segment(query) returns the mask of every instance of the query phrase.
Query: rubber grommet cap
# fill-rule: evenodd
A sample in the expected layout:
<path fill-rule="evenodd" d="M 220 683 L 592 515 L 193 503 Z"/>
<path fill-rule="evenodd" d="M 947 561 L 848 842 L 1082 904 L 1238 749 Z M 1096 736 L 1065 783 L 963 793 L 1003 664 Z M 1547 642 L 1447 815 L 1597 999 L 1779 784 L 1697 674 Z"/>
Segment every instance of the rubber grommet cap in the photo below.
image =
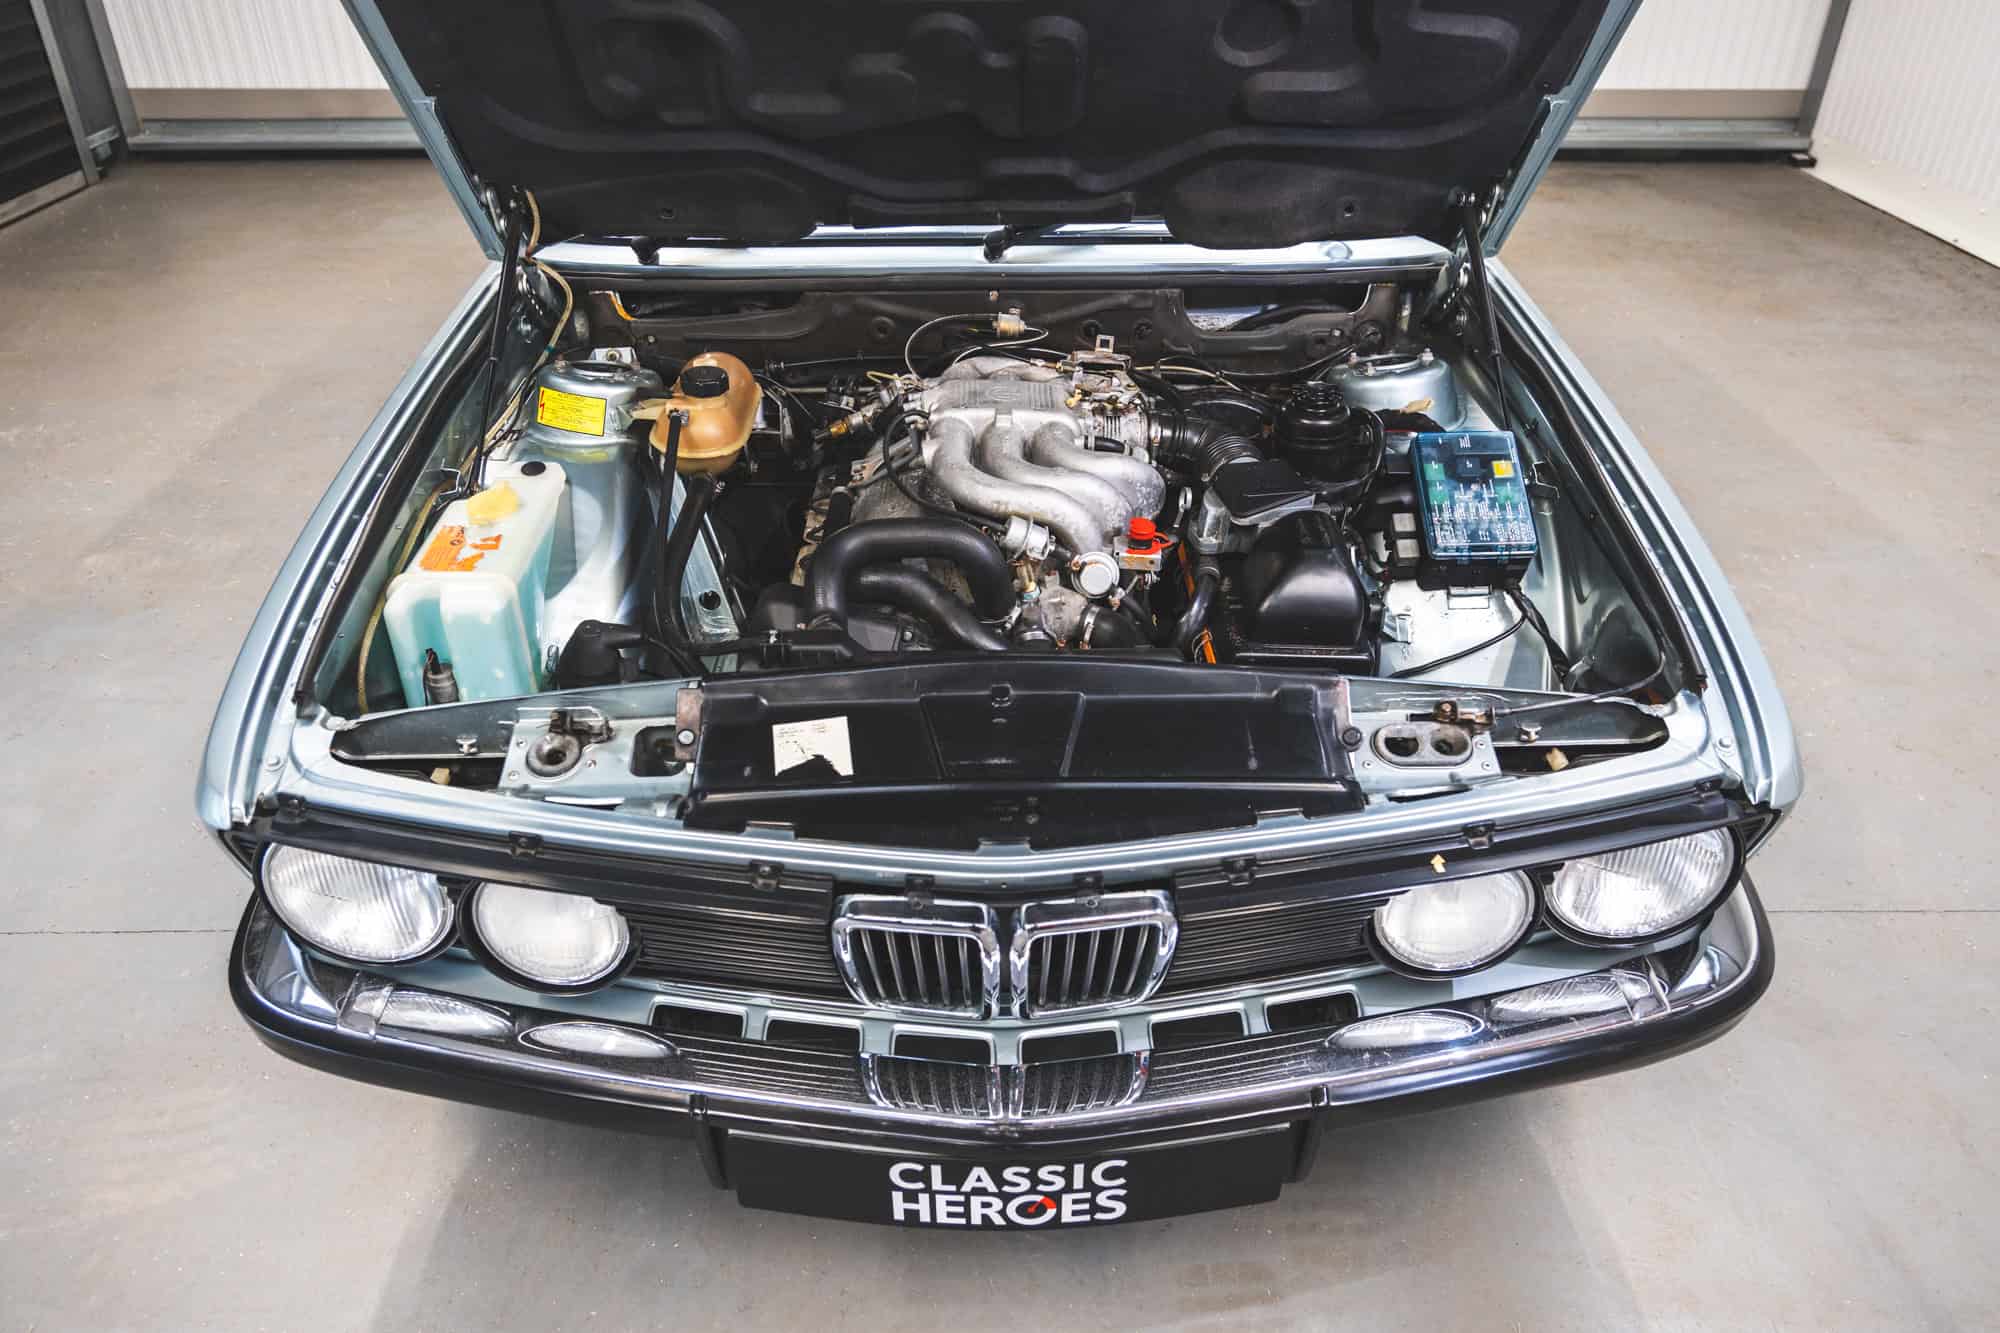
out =
<path fill-rule="evenodd" d="M 729 370 L 724 366 L 709 364 L 687 366 L 680 377 L 679 384 L 681 393 L 686 397 L 698 399 L 720 397 L 728 392 L 730 380 Z"/>

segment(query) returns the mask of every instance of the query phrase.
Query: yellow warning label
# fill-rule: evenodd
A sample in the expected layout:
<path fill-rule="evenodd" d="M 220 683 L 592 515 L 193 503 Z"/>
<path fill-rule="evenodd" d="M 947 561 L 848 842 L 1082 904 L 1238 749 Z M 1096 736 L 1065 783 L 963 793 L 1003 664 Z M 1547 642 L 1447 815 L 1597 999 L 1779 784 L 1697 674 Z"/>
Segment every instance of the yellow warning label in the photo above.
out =
<path fill-rule="evenodd" d="M 1513 476 L 1513 466 L 1510 460 L 1496 460 L 1493 464 L 1493 476 L 1501 478 Z"/>
<path fill-rule="evenodd" d="M 543 386 L 539 392 L 536 418 L 539 423 L 574 433 L 602 436 L 605 432 L 606 403 L 603 399 L 570 393 Z"/>

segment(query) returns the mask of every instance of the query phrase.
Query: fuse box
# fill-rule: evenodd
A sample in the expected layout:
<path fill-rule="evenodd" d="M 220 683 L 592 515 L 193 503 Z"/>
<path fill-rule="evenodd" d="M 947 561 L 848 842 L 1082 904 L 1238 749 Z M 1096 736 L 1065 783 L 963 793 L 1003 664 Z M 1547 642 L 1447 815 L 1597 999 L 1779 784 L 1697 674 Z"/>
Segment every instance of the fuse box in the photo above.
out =
<path fill-rule="evenodd" d="M 1538 550 L 1536 529 L 1516 442 L 1510 431 L 1417 433 L 1412 438 L 1410 457 L 1419 513 L 1423 554 L 1418 573 L 1419 585 L 1430 587 L 1504 586 L 1517 582 Z"/>

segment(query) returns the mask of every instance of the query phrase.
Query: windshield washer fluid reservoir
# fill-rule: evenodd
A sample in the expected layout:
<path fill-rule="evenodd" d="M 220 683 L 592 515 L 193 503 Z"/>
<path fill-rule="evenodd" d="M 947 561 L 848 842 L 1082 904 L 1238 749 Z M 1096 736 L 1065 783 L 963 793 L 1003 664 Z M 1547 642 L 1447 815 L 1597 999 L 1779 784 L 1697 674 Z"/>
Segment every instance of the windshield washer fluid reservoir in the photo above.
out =
<path fill-rule="evenodd" d="M 383 616 L 408 706 L 424 705 L 423 673 L 427 648 L 452 667 L 462 699 L 469 701 L 512 697 L 545 689 L 540 632 L 555 535 L 563 504 L 567 477 L 559 464 L 535 461 L 490 467 L 484 490 L 447 505 L 408 568 L 392 581 Z"/>

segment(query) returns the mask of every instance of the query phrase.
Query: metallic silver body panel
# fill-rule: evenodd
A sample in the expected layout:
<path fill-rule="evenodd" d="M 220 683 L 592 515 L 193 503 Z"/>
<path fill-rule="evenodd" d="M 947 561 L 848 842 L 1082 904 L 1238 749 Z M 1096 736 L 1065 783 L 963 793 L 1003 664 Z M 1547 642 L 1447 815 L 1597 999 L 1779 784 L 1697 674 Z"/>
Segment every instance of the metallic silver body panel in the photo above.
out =
<path fill-rule="evenodd" d="M 248 820 L 258 794 L 273 792 L 285 768 L 296 712 L 287 702 L 298 687 L 307 644 L 330 609 L 333 590 L 358 554 L 358 527 L 428 404 L 447 391 L 451 365 L 487 333 L 500 268 L 490 264 L 477 278 L 382 407 L 312 513 L 253 622 L 219 702 L 197 781 L 196 805 L 203 822 L 219 831 Z"/>
<path fill-rule="evenodd" d="M 1740 774 L 1750 800 L 1788 810 L 1803 792 L 1803 769 L 1791 722 L 1774 676 L 1746 616 L 1719 565 L 1661 471 L 1606 396 L 1502 262 L 1490 266 L 1501 321 L 1518 334 L 1566 398 L 1628 510 L 1706 660 L 1710 681 L 1702 706 L 1715 710 L 1716 757 L 1724 767 Z"/>

